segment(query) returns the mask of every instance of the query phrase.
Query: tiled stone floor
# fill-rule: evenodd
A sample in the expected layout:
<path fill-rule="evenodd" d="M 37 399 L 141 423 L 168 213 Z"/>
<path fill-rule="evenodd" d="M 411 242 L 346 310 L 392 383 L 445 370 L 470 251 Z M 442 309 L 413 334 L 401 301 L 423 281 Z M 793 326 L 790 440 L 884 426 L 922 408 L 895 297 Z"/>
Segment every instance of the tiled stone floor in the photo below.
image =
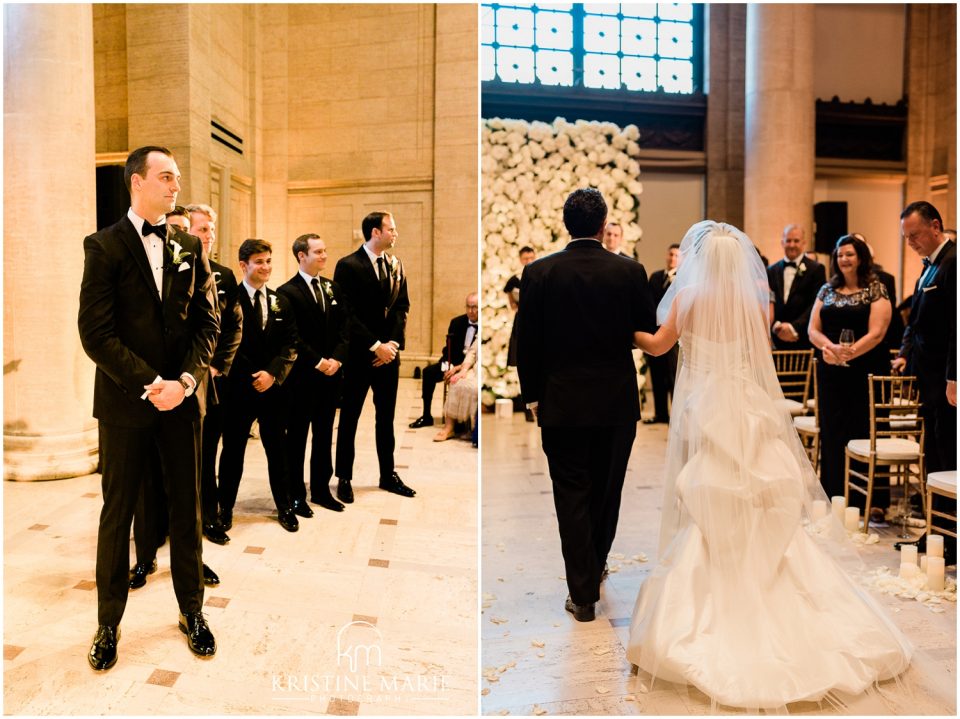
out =
<path fill-rule="evenodd" d="M 265 459 L 259 442 L 251 441 L 228 546 L 204 542 L 204 560 L 221 576 L 221 586 L 206 589 L 204 610 L 219 644 L 213 659 L 195 658 L 177 627 L 177 607 L 170 579 L 168 546 L 158 550 L 159 568 L 143 588 L 131 592 L 123 622 L 118 664 L 103 675 L 92 672 L 85 658 L 96 627 L 95 553 L 100 494 L 99 475 L 50 482 L 4 483 L 4 713 L 9 714 L 133 715 L 258 714 L 355 714 L 436 715 L 477 714 L 477 451 L 462 439 L 433 444 L 434 429 L 409 430 L 406 425 L 420 414 L 419 381 L 401 379 L 396 425 L 398 473 L 418 494 L 410 500 L 377 489 L 372 404 L 368 399 L 358 433 L 354 504 L 339 514 L 314 506 L 315 518 L 301 520 L 300 532 L 289 534 L 278 525 L 267 481 Z M 438 396 L 433 416 L 441 416 Z"/>
<path fill-rule="evenodd" d="M 624 488 L 618 533 L 613 549 L 612 572 L 601 591 L 597 620 L 579 624 L 563 608 L 566 588 L 549 475 L 537 428 L 517 413 L 510 418 L 483 417 L 481 431 L 483 475 L 482 531 L 481 702 L 483 715 L 527 715 L 535 713 L 609 715 L 632 714 L 679 715 L 714 713 L 708 698 L 700 692 L 659 682 L 645 694 L 625 655 L 630 619 L 639 587 L 655 559 L 667 425 L 639 425 Z M 879 691 L 844 700 L 846 707 L 808 703 L 789 706 L 790 713 L 876 715 L 956 715 L 956 604 L 945 604 L 946 612 L 937 614 L 917 602 L 875 594 L 917 649 L 913 662 L 901 683 L 886 682 Z M 881 530 L 880 543 L 860 551 L 867 569 L 885 565 L 895 570 L 899 563 L 892 530 Z M 632 559 L 642 553 L 650 559 L 645 563 Z"/>

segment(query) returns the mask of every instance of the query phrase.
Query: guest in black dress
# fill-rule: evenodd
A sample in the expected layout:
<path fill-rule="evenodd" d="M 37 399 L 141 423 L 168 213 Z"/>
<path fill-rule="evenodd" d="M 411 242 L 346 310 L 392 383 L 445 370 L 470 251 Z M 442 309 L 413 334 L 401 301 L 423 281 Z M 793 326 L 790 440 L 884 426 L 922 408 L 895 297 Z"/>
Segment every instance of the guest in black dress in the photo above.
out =
<path fill-rule="evenodd" d="M 811 313 L 808 335 L 817 352 L 821 454 L 820 472 L 822 485 L 828 496 L 842 496 L 844 492 L 844 450 L 849 440 L 869 437 L 869 403 L 868 374 L 889 375 L 888 350 L 882 343 L 891 318 L 892 308 L 886 289 L 873 272 L 869 249 L 865 242 L 852 235 L 845 235 L 839 239 L 831 257 L 831 278 L 819 291 Z M 881 513 L 889 504 L 889 484 L 878 479 L 872 500 L 875 508 L 873 520 L 882 519 Z M 851 347 L 840 347 L 840 333 L 845 329 L 853 330 L 854 341 Z M 857 493 L 851 493 L 849 504 L 863 508 L 864 498 Z"/>

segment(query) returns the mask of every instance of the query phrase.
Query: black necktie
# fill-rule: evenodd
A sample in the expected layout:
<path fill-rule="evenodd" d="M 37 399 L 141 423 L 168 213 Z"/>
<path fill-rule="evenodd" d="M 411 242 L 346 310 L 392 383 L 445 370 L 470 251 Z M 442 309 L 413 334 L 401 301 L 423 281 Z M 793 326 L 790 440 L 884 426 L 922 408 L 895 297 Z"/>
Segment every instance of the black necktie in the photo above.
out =
<path fill-rule="evenodd" d="M 931 260 L 927 257 L 923 258 L 922 259 L 922 264 L 925 271 L 932 263 Z"/>
<path fill-rule="evenodd" d="M 153 225 L 146 221 L 143 222 L 142 234 L 145 240 L 148 235 L 152 233 L 157 235 L 162 240 L 166 239 L 166 224 Z"/>
<path fill-rule="evenodd" d="M 389 301 L 390 289 L 390 283 L 385 259 L 380 256 L 377 260 L 379 274 L 379 278 L 385 299 Z"/>
<path fill-rule="evenodd" d="M 311 282 L 317 302 L 322 311 L 325 311 L 325 307 L 323 299 L 322 292 L 320 288 L 319 281 L 317 278 L 313 278 Z"/>
<path fill-rule="evenodd" d="M 253 298 L 254 320 L 258 331 L 263 329 L 263 318 L 262 307 L 260 302 L 261 292 L 260 290 L 256 290 Z"/>
<path fill-rule="evenodd" d="M 664 277 L 663 286 L 664 290 L 668 289 L 672 282 L 673 278 L 669 273 L 665 273 Z"/>

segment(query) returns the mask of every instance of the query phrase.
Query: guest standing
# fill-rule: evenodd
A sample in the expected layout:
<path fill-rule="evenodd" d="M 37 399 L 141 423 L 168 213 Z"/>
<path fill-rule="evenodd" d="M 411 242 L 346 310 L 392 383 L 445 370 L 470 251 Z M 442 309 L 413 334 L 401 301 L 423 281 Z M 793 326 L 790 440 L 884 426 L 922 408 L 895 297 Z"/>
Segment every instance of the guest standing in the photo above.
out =
<path fill-rule="evenodd" d="M 655 414 L 653 418 L 644 419 L 643 424 L 669 423 L 669 415 L 668 402 L 673 392 L 674 382 L 677 371 L 678 348 L 675 344 L 670 350 L 659 356 L 647 355 L 647 363 L 649 367 L 653 389 Z M 650 277 L 649 285 L 653 308 L 657 307 L 675 278 L 680 258 L 679 244 L 671 244 L 668 249 L 665 269 L 654 272 Z"/>
<path fill-rule="evenodd" d="M 869 437 L 869 374 L 886 375 L 889 366 L 887 349 L 882 343 L 890 321 L 892 308 L 885 288 L 872 271 L 870 253 L 865 242 L 851 235 L 845 235 L 839 239 L 831 255 L 831 278 L 819 291 L 810 316 L 809 337 L 818 354 L 818 384 L 820 410 L 821 462 L 820 466 L 821 482 L 828 496 L 844 495 L 845 448 L 850 439 Z M 880 491 L 875 493 L 873 501 L 879 512 L 872 512 L 874 520 L 882 519 L 882 509 L 889 506 L 889 489 L 878 481 Z M 840 336 L 843 329 L 853 330 L 854 342 L 851 347 L 840 347 Z M 858 493 L 850 496 L 851 505 L 864 505 Z"/>
<path fill-rule="evenodd" d="M 781 242 L 785 257 L 767 268 L 767 274 L 774 301 L 774 318 L 772 329 L 774 346 L 776 350 L 809 349 L 811 345 L 807 333 L 807 328 L 812 308 L 818 292 L 826 281 L 825 268 L 819 263 L 808 258 L 804 253 L 806 243 L 803 229 L 797 225 L 788 225 L 784 228 Z"/>

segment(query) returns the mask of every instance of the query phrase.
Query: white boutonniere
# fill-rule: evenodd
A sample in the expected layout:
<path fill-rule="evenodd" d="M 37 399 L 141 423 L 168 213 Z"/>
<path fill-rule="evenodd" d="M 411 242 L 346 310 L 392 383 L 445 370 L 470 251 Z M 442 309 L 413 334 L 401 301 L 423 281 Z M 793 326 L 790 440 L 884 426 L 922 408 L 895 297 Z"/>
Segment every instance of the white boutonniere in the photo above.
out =
<path fill-rule="evenodd" d="M 337 305 L 332 288 L 332 285 L 330 281 L 326 281 L 324 284 L 324 290 L 330 301 L 331 306 Z"/>
<path fill-rule="evenodd" d="M 802 262 L 798 264 L 797 273 L 798 276 L 802 276 L 806 270 L 806 264 Z"/>
<path fill-rule="evenodd" d="M 192 253 L 184 250 L 182 246 L 174 239 L 170 238 L 168 241 L 166 246 L 170 256 L 170 262 L 171 266 L 180 266 Z M 178 271 L 185 269 L 181 267 Z"/>
<path fill-rule="evenodd" d="M 402 264 L 396 256 L 386 255 L 390 270 L 391 277 L 394 282 L 399 283 L 402 278 Z"/>
<path fill-rule="evenodd" d="M 269 295 L 270 303 L 270 310 L 276 313 L 280 312 L 280 308 L 277 295 Z"/>

